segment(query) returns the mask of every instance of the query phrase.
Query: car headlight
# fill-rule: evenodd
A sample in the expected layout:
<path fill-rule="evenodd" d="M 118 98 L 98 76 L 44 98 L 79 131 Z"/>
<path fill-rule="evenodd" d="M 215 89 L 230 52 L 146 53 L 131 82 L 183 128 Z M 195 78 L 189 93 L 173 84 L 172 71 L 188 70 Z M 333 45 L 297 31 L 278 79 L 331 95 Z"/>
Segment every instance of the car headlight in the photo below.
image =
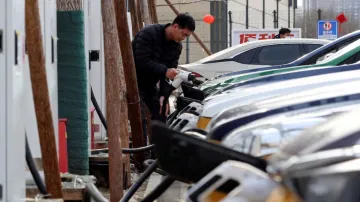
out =
<path fill-rule="evenodd" d="M 211 120 L 211 118 L 209 117 L 200 117 L 197 123 L 197 128 L 203 129 L 203 131 Z"/>

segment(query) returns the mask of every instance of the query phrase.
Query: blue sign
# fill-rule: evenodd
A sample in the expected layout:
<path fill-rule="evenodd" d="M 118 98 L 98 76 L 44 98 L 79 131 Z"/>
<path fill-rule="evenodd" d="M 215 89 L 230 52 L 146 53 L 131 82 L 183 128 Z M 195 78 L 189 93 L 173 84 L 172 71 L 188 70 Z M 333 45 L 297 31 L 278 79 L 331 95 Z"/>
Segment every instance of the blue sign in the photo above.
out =
<path fill-rule="evenodd" d="M 325 21 L 327 20 L 321 20 L 319 21 L 318 22 L 318 39 L 326 39 L 333 40 L 337 39 L 338 35 L 338 22 L 335 20 Z"/>

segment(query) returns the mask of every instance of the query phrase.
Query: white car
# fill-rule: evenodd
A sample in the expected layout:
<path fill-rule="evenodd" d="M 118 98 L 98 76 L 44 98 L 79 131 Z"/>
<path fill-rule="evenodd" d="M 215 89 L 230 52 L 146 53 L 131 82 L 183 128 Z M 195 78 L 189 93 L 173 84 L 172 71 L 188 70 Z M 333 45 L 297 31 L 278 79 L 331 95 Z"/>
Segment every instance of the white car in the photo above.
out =
<path fill-rule="evenodd" d="M 210 79 L 225 73 L 244 70 L 259 67 L 264 67 L 268 66 L 286 64 L 293 61 L 302 56 L 330 42 L 329 40 L 312 39 L 304 38 L 294 38 L 290 39 L 273 39 L 252 41 L 234 46 L 218 52 L 196 62 L 188 64 L 179 65 L 178 68 L 184 70 L 193 72 L 198 74 L 206 79 Z"/>

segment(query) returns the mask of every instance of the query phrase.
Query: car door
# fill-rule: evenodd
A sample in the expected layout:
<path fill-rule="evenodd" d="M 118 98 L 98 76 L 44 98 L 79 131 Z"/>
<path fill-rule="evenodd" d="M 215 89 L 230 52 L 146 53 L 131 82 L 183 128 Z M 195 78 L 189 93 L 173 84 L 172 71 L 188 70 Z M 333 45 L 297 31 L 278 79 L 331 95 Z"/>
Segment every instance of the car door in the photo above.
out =
<path fill-rule="evenodd" d="M 249 65 L 249 68 L 254 68 L 262 66 L 273 65 L 277 65 L 286 64 L 295 60 L 301 56 L 302 54 L 301 48 L 301 44 L 279 44 L 277 45 L 271 45 L 262 47 L 252 58 L 252 59 Z"/>

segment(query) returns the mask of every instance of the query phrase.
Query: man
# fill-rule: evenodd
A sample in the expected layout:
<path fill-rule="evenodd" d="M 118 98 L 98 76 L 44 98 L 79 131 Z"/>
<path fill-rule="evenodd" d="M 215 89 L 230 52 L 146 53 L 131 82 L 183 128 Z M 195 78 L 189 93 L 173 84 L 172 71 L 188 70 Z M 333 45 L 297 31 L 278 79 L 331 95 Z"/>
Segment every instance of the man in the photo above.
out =
<path fill-rule="evenodd" d="M 163 95 L 162 88 L 165 82 L 165 79 L 174 79 L 177 74 L 177 67 L 179 58 L 182 51 L 182 41 L 192 34 L 195 29 L 195 21 L 189 14 L 179 14 L 172 23 L 163 25 L 159 24 L 148 25 L 137 33 L 132 42 L 132 46 L 136 69 L 139 92 L 141 101 L 144 102 L 150 111 L 152 120 L 166 121 L 166 115 L 161 113 L 161 108 L 163 104 Z M 158 90 L 156 86 L 160 80 L 160 90 Z M 166 114 L 168 114 L 169 106 L 166 102 L 167 110 Z"/>
<path fill-rule="evenodd" d="M 291 30 L 287 28 L 282 28 L 279 30 L 279 34 L 274 37 L 274 39 L 282 38 L 286 38 L 286 37 L 290 36 L 291 32 Z"/>

